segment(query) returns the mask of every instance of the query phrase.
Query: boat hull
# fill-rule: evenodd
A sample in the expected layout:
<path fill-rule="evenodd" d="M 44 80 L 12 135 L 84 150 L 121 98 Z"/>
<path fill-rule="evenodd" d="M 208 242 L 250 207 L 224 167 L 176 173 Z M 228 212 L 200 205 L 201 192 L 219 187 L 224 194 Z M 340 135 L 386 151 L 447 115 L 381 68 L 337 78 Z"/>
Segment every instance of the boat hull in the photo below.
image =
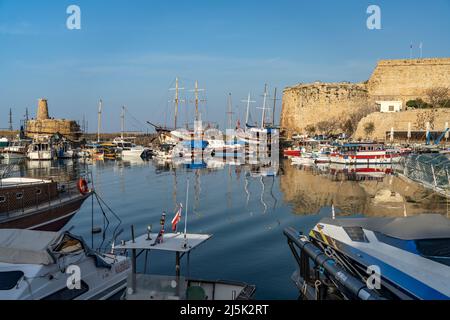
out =
<path fill-rule="evenodd" d="M 49 151 L 38 151 L 34 152 L 30 152 L 27 154 L 27 158 L 30 160 L 39 161 L 44 161 L 53 160 L 53 153 Z"/>
<path fill-rule="evenodd" d="M 42 205 L 37 209 L 28 213 L 27 210 L 23 213 L 11 214 L 10 218 L 0 222 L 0 229 L 24 229 L 44 231 L 59 231 L 68 223 L 79 210 L 81 206 L 89 196 L 90 195 L 81 195 L 72 199 L 62 202 L 57 201 L 56 203 L 48 205 Z"/>

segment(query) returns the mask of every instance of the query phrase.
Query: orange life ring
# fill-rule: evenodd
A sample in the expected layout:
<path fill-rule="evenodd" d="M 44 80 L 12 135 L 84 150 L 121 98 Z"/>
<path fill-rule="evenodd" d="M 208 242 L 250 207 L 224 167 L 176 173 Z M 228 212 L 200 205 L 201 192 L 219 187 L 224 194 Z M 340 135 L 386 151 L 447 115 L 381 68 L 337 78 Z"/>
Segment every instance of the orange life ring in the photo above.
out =
<path fill-rule="evenodd" d="M 77 185 L 79 192 L 83 195 L 85 195 L 89 193 L 89 191 L 88 184 L 86 180 L 82 178 L 81 177 L 78 181 Z"/>

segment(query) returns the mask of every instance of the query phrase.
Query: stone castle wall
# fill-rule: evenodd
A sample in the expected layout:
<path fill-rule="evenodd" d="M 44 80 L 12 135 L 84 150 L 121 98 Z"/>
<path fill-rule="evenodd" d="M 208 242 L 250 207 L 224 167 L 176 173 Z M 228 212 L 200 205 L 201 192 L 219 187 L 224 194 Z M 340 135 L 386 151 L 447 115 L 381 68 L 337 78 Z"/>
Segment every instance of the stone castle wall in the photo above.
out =
<path fill-rule="evenodd" d="M 425 91 L 430 88 L 437 87 L 450 87 L 450 58 L 436 58 L 434 59 L 393 60 L 383 60 L 379 62 L 370 79 L 367 86 L 370 96 L 375 100 L 401 100 L 405 103 L 410 100 L 421 98 L 425 99 L 426 96 Z"/>
<path fill-rule="evenodd" d="M 286 130 L 289 135 L 295 132 L 305 132 L 305 128 L 310 125 L 314 125 L 321 121 L 333 121 L 337 119 L 345 121 L 351 112 L 359 107 L 367 104 L 368 98 L 368 93 L 365 84 L 337 83 L 315 83 L 313 84 L 301 84 L 284 90 L 281 119 L 281 127 Z"/>
<path fill-rule="evenodd" d="M 437 87 L 450 87 L 450 58 L 435 58 L 431 59 L 391 60 L 383 60 L 379 61 L 370 79 L 365 83 L 354 84 L 346 83 L 322 84 L 324 83 L 303 84 L 286 88 L 283 97 L 283 107 L 281 117 L 281 126 L 288 136 L 294 132 L 305 133 L 305 128 L 309 125 L 314 125 L 322 121 L 337 120 L 342 121 L 359 107 L 374 105 L 377 100 L 401 100 L 405 103 L 409 100 L 420 98 L 425 99 L 425 91 L 430 88 Z M 401 119 L 402 115 L 396 115 L 397 119 Z"/>

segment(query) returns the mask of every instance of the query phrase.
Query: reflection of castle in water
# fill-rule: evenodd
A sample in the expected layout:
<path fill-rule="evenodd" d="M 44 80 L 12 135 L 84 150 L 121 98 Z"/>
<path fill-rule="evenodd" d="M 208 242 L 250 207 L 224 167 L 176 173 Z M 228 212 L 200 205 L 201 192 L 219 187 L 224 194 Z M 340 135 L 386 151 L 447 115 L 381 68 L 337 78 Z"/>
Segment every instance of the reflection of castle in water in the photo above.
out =
<path fill-rule="evenodd" d="M 394 175 L 391 167 L 339 167 L 335 166 L 319 167 L 294 167 L 285 162 L 283 166 L 284 173 L 280 179 L 280 188 L 284 195 L 284 200 L 293 205 L 294 212 L 298 214 L 316 214 L 322 207 L 334 205 L 344 215 L 364 214 L 370 216 L 396 216 L 413 215 L 423 213 L 447 213 L 446 203 L 443 198 L 426 190 L 418 185 L 404 180 Z"/>

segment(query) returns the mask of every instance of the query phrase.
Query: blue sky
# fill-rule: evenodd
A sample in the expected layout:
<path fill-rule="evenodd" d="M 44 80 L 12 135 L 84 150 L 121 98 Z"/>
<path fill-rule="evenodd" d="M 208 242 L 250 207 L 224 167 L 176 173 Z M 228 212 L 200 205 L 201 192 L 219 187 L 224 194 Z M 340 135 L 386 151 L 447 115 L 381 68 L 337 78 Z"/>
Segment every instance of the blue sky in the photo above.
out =
<path fill-rule="evenodd" d="M 101 98 L 105 101 L 104 126 L 106 131 L 115 131 L 120 129 L 120 106 L 126 105 L 131 114 L 140 121 L 165 122 L 169 97 L 168 89 L 176 76 L 183 78 L 186 89 L 191 89 L 196 79 L 204 89 L 207 101 L 204 107 L 204 117 L 224 125 L 228 93 L 232 92 L 235 111 L 243 115 L 244 106 L 240 101 L 251 91 L 260 104 L 264 84 L 281 89 L 300 82 L 323 81 L 363 81 L 368 79 L 378 59 L 409 58 L 409 44 L 414 42 L 414 56 L 418 56 L 418 44 L 423 41 L 423 57 L 450 57 L 450 0 L 416 1 L 369 1 L 361 0 L 327 1 L 274 0 L 269 1 L 237 0 L 191 0 L 187 1 L 147 0 L 57 0 L 0 0 L 0 128 L 8 126 L 7 111 L 12 107 L 16 127 L 27 106 L 34 116 L 38 97 L 49 98 L 51 116 L 80 120 L 86 114 L 91 132 L 95 130 L 97 102 Z M 71 30 L 66 29 L 66 8 L 73 3 L 81 7 L 82 30 Z M 368 30 L 366 8 L 372 4 L 380 5 L 382 15 L 382 30 Z M 182 111 L 180 116 L 192 118 L 192 104 Z M 139 125 L 128 117 L 127 126 L 129 130 L 139 129 Z M 253 110 L 254 118 L 259 118 L 260 110 Z"/>

